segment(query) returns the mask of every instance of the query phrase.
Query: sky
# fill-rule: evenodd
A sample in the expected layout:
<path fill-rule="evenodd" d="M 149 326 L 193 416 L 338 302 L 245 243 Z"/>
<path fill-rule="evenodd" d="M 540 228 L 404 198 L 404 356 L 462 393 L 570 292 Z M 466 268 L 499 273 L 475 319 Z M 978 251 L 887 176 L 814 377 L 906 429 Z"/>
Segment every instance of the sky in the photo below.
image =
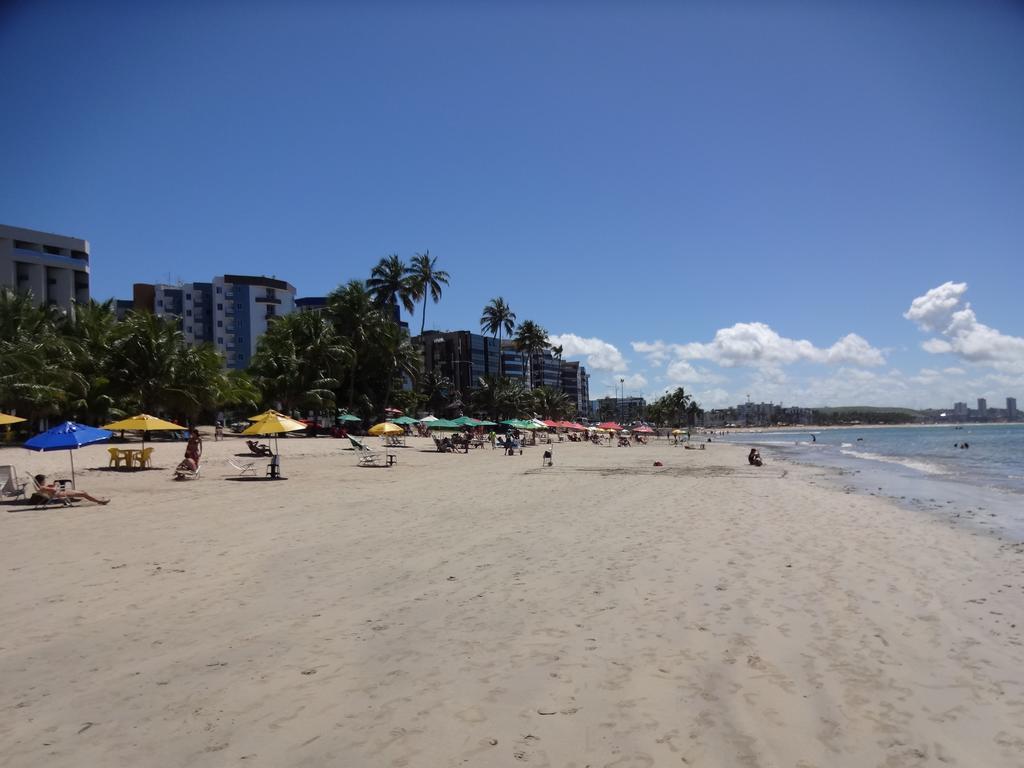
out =
<path fill-rule="evenodd" d="M 592 397 L 620 392 L 652 398 L 681 385 L 707 409 L 751 401 L 807 406 L 874 405 L 951 408 L 953 401 L 1024 399 L 1024 44 L 1024 5 L 1010 2 L 717 3 L 485 2 L 389 3 L 269 2 L 89 3 L 36 1 L 0 3 L 0 223 L 86 238 L 90 243 L 93 298 L 130 298 L 133 282 L 206 281 L 224 273 L 269 274 L 294 284 L 300 296 L 322 295 L 348 280 L 365 278 L 381 257 L 429 252 L 452 277 L 439 304 L 427 304 L 427 328 L 478 330 L 482 307 L 501 295 L 521 320 L 532 319 L 590 370 Z"/>

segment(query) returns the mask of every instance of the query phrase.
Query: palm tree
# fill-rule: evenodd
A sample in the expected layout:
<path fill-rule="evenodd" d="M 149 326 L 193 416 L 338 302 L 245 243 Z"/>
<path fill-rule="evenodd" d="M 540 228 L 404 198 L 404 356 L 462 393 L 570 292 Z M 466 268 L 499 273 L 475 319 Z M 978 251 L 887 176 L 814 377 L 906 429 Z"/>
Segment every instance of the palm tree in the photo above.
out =
<path fill-rule="evenodd" d="M 373 339 L 383 325 L 393 325 L 378 308 L 364 282 L 357 280 L 353 280 L 328 295 L 328 311 L 338 333 L 347 343 L 352 350 L 349 374 L 348 410 L 351 412 L 355 406 L 355 395 L 357 379 L 364 385 L 368 368 L 367 359 L 373 347 Z"/>
<path fill-rule="evenodd" d="M 560 391 L 563 391 L 562 376 L 562 358 L 564 350 L 562 344 L 557 346 L 552 346 L 551 349 L 552 355 L 558 360 L 558 387 Z"/>
<path fill-rule="evenodd" d="M 559 420 L 566 418 L 573 409 L 571 402 L 565 393 L 547 386 L 541 386 L 533 391 L 534 406 L 537 412 L 546 419 Z"/>
<path fill-rule="evenodd" d="M 250 368 L 268 400 L 281 404 L 286 411 L 296 408 L 312 408 L 319 411 L 335 408 L 336 403 L 335 392 L 340 385 L 340 379 L 352 357 L 352 351 L 344 339 L 339 337 L 330 318 L 320 313 L 295 313 L 280 318 L 273 323 L 261 339 Z"/>
<path fill-rule="evenodd" d="M 515 337 L 515 344 L 517 349 L 526 353 L 530 363 L 530 379 L 531 389 L 535 387 L 534 374 L 535 368 L 534 357 L 540 352 L 549 347 L 548 336 L 547 332 L 543 327 L 531 320 L 527 320 L 520 324 Z"/>
<path fill-rule="evenodd" d="M 471 402 L 475 411 L 486 415 L 491 419 L 496 421 L 505 418 L 510 418 L 524 415 L 530 408 L 532 401 L 529 393 L 519 380 L 493 377 L 481 377 L 479 381 L 479 385 L 471 394 Z"/>
<path fill-rule="evenodd" d="M 511 335 L 515 326 L 516 315 L 501 296 L 491 300 L 484 308 L 480 321 L 480 326 L 482 331 L 498 338 L 499 376 L 504 377 L 503 360 L 501 352 L 501 343 L 502 329 L 506 334 Z"/>
<path fill-rule="evenodd" d="M 407 266 L 396 253 L 384 258 L 374 267 L 366 284 L 378 307 L 402 305 L 410 315 L 414 313 L 414 294 Z"/>
<path fill-rule="evenodd" d="M 428 295 L 436 304 L 440 301 L 442 290 L 441 285 L 448 286 L 450 277 L 447 272 L 436 268 L 437 257 L 431 257 L 428 250 L 422 254 L 416 253 L 407 271 L 414 300 L 423 299 L 423 314 L 421 324 L 421 336 L 425 329 L 425 313 Z"/>

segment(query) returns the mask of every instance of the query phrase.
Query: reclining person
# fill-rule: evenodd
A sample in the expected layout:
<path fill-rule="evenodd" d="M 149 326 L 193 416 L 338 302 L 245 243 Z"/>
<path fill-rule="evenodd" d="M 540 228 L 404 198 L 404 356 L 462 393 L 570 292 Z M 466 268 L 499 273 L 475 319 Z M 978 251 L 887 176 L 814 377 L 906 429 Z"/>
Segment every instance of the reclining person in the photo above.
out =
<path fill-rule="evenodd" d="M 254 456 L 268 457 L 273 455 L 271 448 L 265 444 L 261 444 L 254 440 L 248 440 L 245 442 Z"/>
<path fill-rule="evenodd" d="M 84 499 L 102 505 L 108 504 L 111 499 L 103 499 L 95 497 L 84 491 L 74 490 L 64 490 L 53 484 L 47 484 L 45 476 L 41 474 L 35 476 L 35 480 L 37 488 L 32 498 L 34 500 L 43 501 L 53 499 L 62 500 L 66 499 L 69 500 Z"/>

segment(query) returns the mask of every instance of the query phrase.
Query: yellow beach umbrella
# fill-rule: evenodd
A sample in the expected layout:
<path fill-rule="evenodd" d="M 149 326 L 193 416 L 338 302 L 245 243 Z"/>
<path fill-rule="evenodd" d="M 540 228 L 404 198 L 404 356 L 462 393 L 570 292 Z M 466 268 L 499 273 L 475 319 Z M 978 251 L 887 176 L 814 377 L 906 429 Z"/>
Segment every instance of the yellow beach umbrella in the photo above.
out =
<path fill-rule="evenodd" d="M 269 409 L 254 416 L 246 418 L 248 421 L 253 422 L 263 419 L 269 416 L 279 416 L 285 418 L 290 418 L 279 412 L 274 409 Z"/>
<path fill-rule="evenodd" d="M 368 430 L 368 434 L 375 436 L 395 434 L 404 434 L 404 428 L 390 422 L 382 422 L 372 427 Z"/>
<path fill-rule="evenodd" d="M 115 431 L 123 430 L 130 431 L 143 431 L 142 445 L 145 450 L 145 431 L 187 431 L 186 427 L 143 413 L 136 415 L 104 426 L 103 429 Z"/>
<path fill-rule="evenodd" d="M 676 435 L 684 434 L 686 433 L 682 430 L 678 429 L 673 429 L 675 430 L 672 430 L 671 434 Z"/>
<path fill-rule="evenodd" d="M 307 429 L 307 425 L 299 421 L 290 418 L 276 411 L 271 410 L 259 415 L 258 419 L 251 424 L 240 434 L 247 435 L 264 435 L 271 434 L 275 435 L 275 449 L 280 449 L 276 439 L 279 434 Z"/>
<path fill-rule="evenodd" d="M 122 430 L 135 431 L 186 431 L 185 427 L 144 413 L 102 426 L 106 429 L 114 431 Z"/>
<path fill-rule="evenodd" d="M 0 425 L 8 425 L 22 422 L 26 421 L 26 419 L 2 413 L 0 413 Z"/>

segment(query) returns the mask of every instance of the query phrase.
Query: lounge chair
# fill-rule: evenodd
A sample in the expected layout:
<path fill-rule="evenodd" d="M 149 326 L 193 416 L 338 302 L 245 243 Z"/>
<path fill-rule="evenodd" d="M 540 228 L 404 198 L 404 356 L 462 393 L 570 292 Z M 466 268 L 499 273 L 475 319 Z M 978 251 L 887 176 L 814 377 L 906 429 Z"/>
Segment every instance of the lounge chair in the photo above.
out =
<path fill-rule="evenodd" d="M 30 480 L 19 480 L 16 469 L 13 465 L 0 465 L 0 496 L 7 498 L 24 498 L 25 494 L 25 489 L 29 484 Z"/>
<path fill-rule="evenodd" d="M 380 463 L 380 453 L 369 448 L 356 438 L 350 435 L 348 438 L 354 449 L 358 457 L 358 466 L 385 466 Z"/>
<path fill-rule="evenodd" d="M 198 464 L 194 470 L 186 466 L 184 462 L 175 469 L 175 479 L 180 480 L 190 480 L 199 479 L 202 465 Z"/>
<path fill-rule="evenodd" d="M 228 460 L 229 465 L 238 471 L 238 476 L 245 476 L 247 475 L 256 476 L 256 463 L 252 462 L 238 463 L 231 459 Z"/>
<path fill-rule="evenodd" d="M 28 501 L 33 504 L 35 509 L 43 509 L 50 506 L 61 506 L 70 507 L 81 499 L 66 496 L 59 491 L 55 493 L 51 491 L 45 490 L 40 485 L 34 477 L 30 480 L 34 490 Z"/>
<path fill-rule="evenodd" d="M 254 456 L 265 457 L 273 456 L 273 453 L 269 445 L 259 443 L 253 440 L 248 440 L 245 442 Z"/>

